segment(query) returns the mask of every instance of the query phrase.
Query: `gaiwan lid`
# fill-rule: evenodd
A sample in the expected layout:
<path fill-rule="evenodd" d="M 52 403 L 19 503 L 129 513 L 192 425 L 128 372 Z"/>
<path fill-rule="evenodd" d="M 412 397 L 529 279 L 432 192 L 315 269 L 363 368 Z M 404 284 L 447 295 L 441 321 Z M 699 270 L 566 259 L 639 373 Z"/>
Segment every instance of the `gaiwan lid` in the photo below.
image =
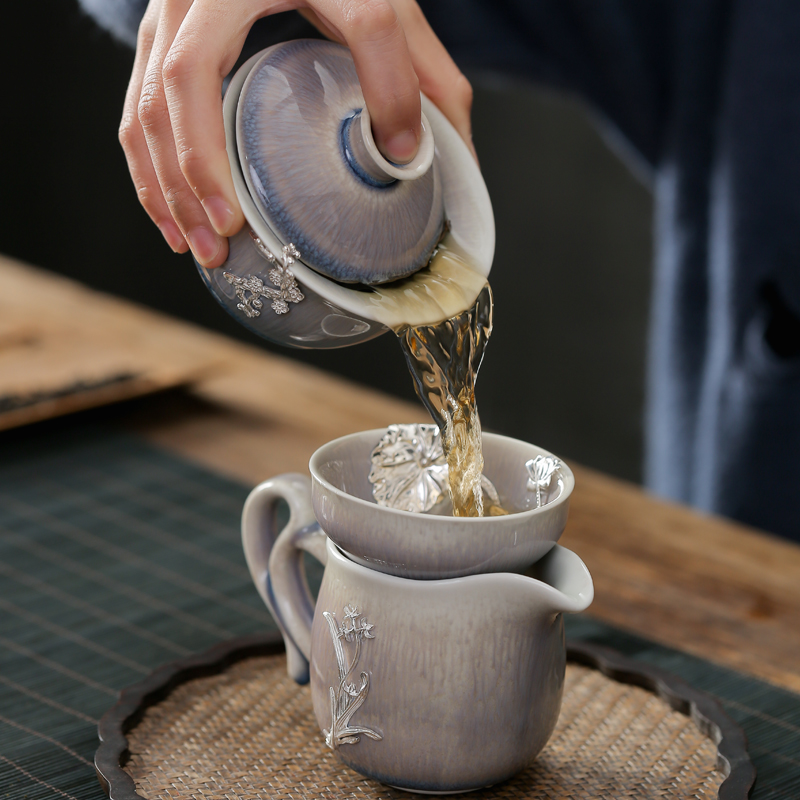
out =
<path fill-rule="evenodd" d="M 237 108 L 236 137 L 241 170 L 259 214 L 281 242 L 293 244 L 302 255 L 302 263 L 337 282 L 379 284 L 411 275 L 427 264 L 442 235 L 445 222 L 443 194 L 431 127 L 423 114 L 423 132 L 417 157 L 407 165 L 393 164 L 382 157 L 374 143 L 368 114 L 349 49 L 338 44 L 317 40 L 297 40 L 270 47 L 254 65 L 243 85 Z"/>

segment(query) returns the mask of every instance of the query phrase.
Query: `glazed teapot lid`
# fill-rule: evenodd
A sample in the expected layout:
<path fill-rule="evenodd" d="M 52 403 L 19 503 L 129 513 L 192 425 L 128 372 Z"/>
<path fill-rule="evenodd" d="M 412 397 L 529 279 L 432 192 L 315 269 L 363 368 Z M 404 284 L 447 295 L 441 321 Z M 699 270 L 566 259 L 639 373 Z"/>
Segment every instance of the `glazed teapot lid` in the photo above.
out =
<path fill-rule="evenodd" d="M 408 165 L 393 164 L 381 156 L 374 142 L 368 114 L 349 49 L 338 44 L 316 40 L 297 40 L 270 47 L 252 67 L 242 87 L 236 114 L 236 145 L 242 174 L 261 218 L 281 242 L 294 245 L 302 255 L 302 262 L 326 277 L 345 283 L 380 284 L 410 275 L 427 265 L 446 227 L 442 183 L 435 155 L 432 128 L 423 114 L 419 153 Z"/>

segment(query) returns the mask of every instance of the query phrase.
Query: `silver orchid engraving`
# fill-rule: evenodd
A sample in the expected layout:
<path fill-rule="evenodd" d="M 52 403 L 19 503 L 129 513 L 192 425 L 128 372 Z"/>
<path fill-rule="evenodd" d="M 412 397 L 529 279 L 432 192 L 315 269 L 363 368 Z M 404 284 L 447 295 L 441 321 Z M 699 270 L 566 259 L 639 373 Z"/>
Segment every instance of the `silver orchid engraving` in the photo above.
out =
<path fill-rule="evenodd" d="M 553 477 L 560 468 L 561 464 L 560 460 L 554 457 L 538 455 L 533 459 L 528 460 L 525 465 L 529 474 L 528 485 L 528 490 L 536 490 L 536 508 L 541 507 L 542 503 L 542 490 L 549 487 Z"/>
<path fill-rule="evenodd" d="M 331 720 L 331 729 L 323 731 L 326 745 L 332 749 L 336 749 L 343 744 L 357 744 L 360 740 L 360 736 L 364 735 L 375 740 L 382 740 L 382 735 L 366 727 L 350 724 L 353 715 L 366 700 L 369 688 L 369 675 L 365 672 L 360 672 L 360 684 L 357 688 L 349 679 L 359 660 L 363 639 L 375 638 L 372 632 L 373 625 L 369 624 L 360 614 L 356 606 L 344 605 L 345 619 L 341 626 L 337 622 L 335 615 L 327 611 L 323 613 L 329 627 L 338 664 L 339 682 L 337 688 L 330 687 Z M 343 642 L 356 643 L 352 661 L 348 661 L 347 653 Z"/>
<path fill-rule="evenodd" d="M 289 310 L 289 303 L 300 303 L 304 298 L 290 268 L 295 261 L 300 258 L 300 253 L 293 244 L 284 245 L 280 261 L 269 251 L 258 236 L 251 231 L 250 234 L 258 250 L 273 266 L 269 273 L 269 279 L 276 288 L 266 286 L 262 279 L 256 276 L 240 277 L 228 272 L 223 273 L 224 277 L 234 288 L 239 302 L 236 307 L 250 318 L 258 317 L 263 307 L 263 298 L 271 300 L 271 307 L 276 314 L 286 314 Z"/>

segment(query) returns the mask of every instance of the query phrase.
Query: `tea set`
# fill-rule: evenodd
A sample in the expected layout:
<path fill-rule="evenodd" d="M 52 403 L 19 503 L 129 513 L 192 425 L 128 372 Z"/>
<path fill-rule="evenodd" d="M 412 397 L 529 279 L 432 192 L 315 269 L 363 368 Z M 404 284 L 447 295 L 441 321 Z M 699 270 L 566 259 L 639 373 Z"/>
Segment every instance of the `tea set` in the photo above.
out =
<path fill-rule="evenodd" d="M 369 478 L 370 456 L 387 431 L 372 429 L 324 444 L 310 459 L 310 475 L 282 474 L 253 489 L 241 516 L 244 551 L 253 581 L 284 636 L 289 676 L 299 683 L 309 683 L 321 739 L 346 765 L 371 778 L 411 792 L 443 794 L 473 790 L 503 781 L 530 764 L 546 743 L 559 715 L 565 674 L 564 614 L 584 611 L 593 600 L 592 577 L 579 557 L 556 543 L 565 527 L 574 478 L 568 466 L 537 446 L 494 434 L 483 435 L 484 473 L 512 512 L 501 516 L 456 517 L 391 508 L 377 503 Z M 494 255 L 494 222 L 488 192 L 470 150 L 440 110 L 423 94 L 422 136 L 417 157 L 407 165 L 389 163 L 377 149 L 349 50 L 330 42 L 303 40 L 274 46 L 248 60 L 230 81 L 223 106 L 227 146 L 235 187 L 248 224 L 229 241 L 229 258 L 220 269 L 197 269 L 222 306 L 247 328 L 272 341 L 295 347 L 333 348 L 364 342 L 393 328 L 392 303 L 374 302 L 384 286 L 395 286 L 399 303 L 409 281 L 425 289 L 426 267 L 444 243 L 472 266 L 483 287 Z M 311 596 L 302 564 L 306 552 L 325 565 L 317 601 Z M 531 482 L 530 464 L 549 463 L 548 482 Z M 288 524 L 277 530 L 278 507 L 285 502 L 290 512 Z"/>
<path fill-rule="evenodd" d="M 587 568 L 575 554 L 556 543 L 565 525 L 574 476 L 564 463 L 543 505 L 500 517 L 462 518 L 428 515 L 379 506 L 372 499 L 369 454 L 385 431 L 371 430 L 336 439 L 319 449 L 310 460 L 311 479 L 299 474 L 282 475 L 262 483 L 247 498 L 242 517 L 243 545 L 253 581 L 284 635 L 289 673 L 298 683 L 310 682 L 314 711 L 326 744 L 349 766 L 363 774 L 409 792 L 444 793 L 468 791 L 501 782 L 527 766 L 548 740 L 558 717 L 565 673 L 563 613 L 583 612 L 593 600 L 593 584 Z M 507 437 L 484 434 L 485 475 L 519 508 L 534 494 L 524 464 L 544 450 Z M 326 565 L 316 604 L 303 574 L 303 551 Z M 275 529 L 276 509 L 280 501 L 287 502 L 291 517 L 281 532 Z"/>

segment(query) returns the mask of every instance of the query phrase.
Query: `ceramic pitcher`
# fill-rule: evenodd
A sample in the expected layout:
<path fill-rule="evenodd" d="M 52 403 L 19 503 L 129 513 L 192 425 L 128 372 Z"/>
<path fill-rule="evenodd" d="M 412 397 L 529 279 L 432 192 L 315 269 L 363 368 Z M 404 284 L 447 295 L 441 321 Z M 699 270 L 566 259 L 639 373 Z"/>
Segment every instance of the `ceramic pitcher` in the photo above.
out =
<path fill-rule="evenodd" d="M 369 777 L 410 791 L 444 793 L 466 791 L 500 782 L 527 766 L 548 740 L 559 714 L 565 671 L 563 613 L 584 611 L 593 599 L 593 584 L 587 569 L 575 554 L 553 543 L 527 574 L 492 572 L 447 579 L 420 580 L 389 575 L 355 562 L 325 535 L 314 514 L 309 478 L 295 474 L 275 478 L 254 489 L 245 505 L 242 528 L 245 553 L 254 582 L 281 629 L 286 644 L 289 674 L 300 683 L 311 682 L 311 696 L 322 739 L 348 766 Z M 302 566 L 303 551 L 308 551 L 326 566 L 316 604 L 310 595 Z M 289 503 L 290 521 L 279 534 L 274 525 L 278 500 Z M 423 530 L 431 517 L 416 513 L 417 523 Z M 484 518 L 487 529 L 502 518 Z"/>

